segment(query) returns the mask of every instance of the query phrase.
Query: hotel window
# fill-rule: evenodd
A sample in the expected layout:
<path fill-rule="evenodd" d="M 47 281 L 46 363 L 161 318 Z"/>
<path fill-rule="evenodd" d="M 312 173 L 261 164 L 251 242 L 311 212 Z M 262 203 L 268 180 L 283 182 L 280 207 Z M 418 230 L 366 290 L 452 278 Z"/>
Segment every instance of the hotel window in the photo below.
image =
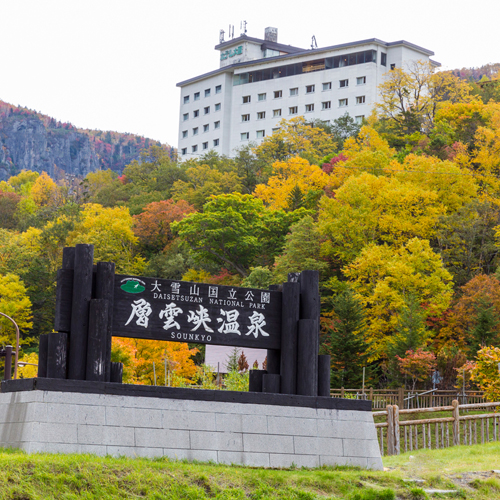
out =
<path fill-rule="evenodd" d="M 344 107 L 348 106 L 348 99 L 340 99 L 339 102 L 339 107 Z"/>
<path fill-rule="evenodd" d="M 391 71 L 395 69 L 396 68 L 396 64 L 394 63 L 393 63 L 390 65 L 390 69 Z"/>
<path fill-rule="evenodd" d="M 294 106 L 289 108 L 289 113 L 290 115 L 294 115 L 298 113 L 298 107 L 296 106 Z"/>
<path fill-rule="evenodd" d="M 265 135 L 265 130 L 258 130 L 256 133 L 256 137 L 259 139 L 264 137 Z"/>
<path fill-rule="evenodd" d="M 363 77 L 357 77 L 357 85 L 362 85 L 366 84 L 366 76 L 361 76 Z"/>
<path fill-rule="evenodd" d="M 187 153 L 187 148 L 182 148 L 181 153 L 182 155 L 186 155 Z"/>
<path fill-rule="evenodd" d="M 240 134 L 240 137 L 242 141 L 247 140 L 249 140 L 249 132 L 245 132 Z"/>
<path fill-rule="evenodd" d="M 356 124 L 360 125 L 362 124 L 364 119 L 364 115 L 358 115 L 360 116 L 356 116 L 355 119 Z"/>
<path fill-rule="evenodd" d="M 195 110 L 194 112 L 193 110 L 193 118 L 197 118 L 199 115 L 199 110 Z"/>
<path fill-rule="evenodd" d="M 204 93 L 205 97 L 209 97 L 210 95 L 211 90 L 209 89 L 205 89 Z"/>
<path fill-rule="evenodd" d="M 182 132 L 182 138 L 187 138 L 188 136 L 188 132 L 189 131 L 185 130 L 183 131 Z"/>
<path fill-rule="evenodd" d="M 208 142 L 204 142 L 202 145 L 202 147 L 204 150 L 208 149 Z"/>
<path fill-rule="evenodd" d="M 365 96 L 357 96 L 356 99 L 356 104 L 364 104 L 365 102 Z"/>
<path fill-rule="evenodd" d="M 325 101 L 327 102 L 322 102 L 322 110 L 332 109 L 331 108 L 331 101 Z"/>
<path fill-rule="evenodd" d="M 297 96 L 298 94 L 298 88 L 290 88 L 290 96 Z"/>
<path fill-rule="evenodd" d="M 219 146 L 219 139 L 214 139 L 213 142 L 213 146 L 215 147 Z"/>
<path fill-rule="evenodd" d="M 381 53 L 381 64 L 382 66 L 386 66 L 387 64 L 387 54 L 385 53 Z"/>
<path fill-rule="evenodd" d="M 189 102 L 190 96 L 188 95 L 186 96 L 184 96 L 184 104 L 190 103 Z"/>
<path fill-rule="evenodd" d="M 189 116 L 189 115 L 188 113 L 184 113 L 183 116 L 183 121 L 184 121 L 188 120 Z"/>
<path fill-rule="evenodd" d="M 200 99 L 200 92 L 196 92 L 195 94 L 194 92 L 194 101 L 196 101 Z"/>
<path fill-rule="evenodd" d="M 266 93 L 262 93 L 258 94 L 258 101 L 265 101 L 266 99 Z"/>
<path fill-rule="evenodd" d="M 314 93 L 315 91 L 315 85 L 310 85 L 306 86 L 306 94 Z"/>
<path fill-rule="evenodd" d="M 220 127 L 220 121 L 216 121 L 215 123 L 214 121 L 214 129 L 219 129 Z"/>
<path fill-rule="evenodd" d="M 266 113 L 264 112 L 258 112 L 257 114 L 257 118 L 258 120 L 265 119 L 265 117 Z"/>
<path fill-rule="evenodd" d="M 217 94 L 221 93 L 222 87 L 221 85 L 217 85 L 215 88 L 215 93 Z"/>
<path fill-rule="evenodd" d="M 245 103 L 250 103 L 251 101 L 251 96 L 243 96 L 242 98 L 242 102 Z"/>
<path fill-rule="evenodd" d="M 280 117 L 281 115 L 281 109 L 277 109 L 273 110 L 273 117 Z"/>
<path fill-rule="evenodd" d="M 209 124 L 205 124 L 203 127 L 203 132 L 208 132 L 209 130 Z"/>
<path fill-rule="evenodd" d="M 348 87 L 349 83 L 349 80 L 347 79 L 343 79 L 345 80 L 340 80 L 339 83 L 340 88 Z"/>
<path fill-rule="evenodd" d="M 314 104 L 306 104 L 305 107 L 305 112 L 313 112 L 314 110 Z"/>
<path fill-rule="evenodd" d="M 215 111 L 220 111 L 221 107 L 221 103 L 216 103 L 215 106 Z"/>
<path fill-rule="evenodd" d="M 272 128 L 272 133 L 276 132 L 280 130 L 280 127 L 275 127 L 277 128 Z"/>
<path fill-rule="evenodd" d="M 322 84 L 323 88 L 323 91 L 331 90 L 332 86 L 331 82 L 327 82 Z"/>
<path fill-rule="evenodd" d="M 282 98 L 282 91 L 280 90 L 278 91 L 274 91 L 274 97 L 275 99 Z"/>
<path fill-rule="evenodd" d="M 208 106 L 204 108 L 204 113 L 205 115 L 210 113 L 210 106 Z"/>
<path fill-rule="evenodd" d="M 242 122 L 245 122 L 250 121 L 250 114 L 243 114 L 241 118 L 242 118 Z"/>
<path fill-rule="evenodd" d="M 192 135 L 194 136 L 198 134 L 198 127 L 196 127 L 192 129 Z"/>
<path fill-rule="evenodd" d="M 198 147 L 199 146 L 195 145 L 193 146 L 192 147 L 192 153 L 198 152 L 197 151 Z"/>

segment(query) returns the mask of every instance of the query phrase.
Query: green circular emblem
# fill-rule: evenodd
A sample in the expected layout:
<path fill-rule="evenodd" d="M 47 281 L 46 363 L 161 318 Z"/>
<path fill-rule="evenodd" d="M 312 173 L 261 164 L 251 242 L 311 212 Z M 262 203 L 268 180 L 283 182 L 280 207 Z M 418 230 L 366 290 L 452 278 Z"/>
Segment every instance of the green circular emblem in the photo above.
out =
<path fill-rule="evenodd" d="M 120 288 L 124 291 L 128 293 L 140 293 L 144 291 L 145 287 L 141 285 L 138 281 L 130 280 L 127 281 L 127 282 L 123 284 Z"/>

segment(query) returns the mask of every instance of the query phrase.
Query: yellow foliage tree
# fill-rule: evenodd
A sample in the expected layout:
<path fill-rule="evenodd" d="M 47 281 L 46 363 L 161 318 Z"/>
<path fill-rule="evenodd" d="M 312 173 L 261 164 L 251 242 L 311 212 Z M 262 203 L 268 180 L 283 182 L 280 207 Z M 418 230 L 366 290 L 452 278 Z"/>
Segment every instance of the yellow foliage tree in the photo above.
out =
<path fill-rule="evenodd" d="M 25 331 L 32 327 L 32 317 L 31 308 L 32 304 L 28 296 L 24 284 L 17 275 L 9 273 L 4 275 L 0 275 L 0 311 L 13 319 L 17 324 L 21 332 Z M 6 344 L 15 345 L 16 333 L 14 326 L 11 321 L 4 317 L 0 317 L 0 344 Z"/>
<path fill-rule="evenodd" d="M 435 235 L 438 219 L 445 211 L 435 192 L 409 182 L 401 182 L 397 178 L 379 177 L 366 173 L 354 177 L 350 177 L 340 189 L 336 190 L 334 198 L 323 197 L 320 203 L 318 230 L 325 240 L 322 246 L 322 253 L 327 256 L 335 256 L 346 264 L 356 258 L 365 246 L 372 243 L 384 242 L 401 247 L 408 239 L 415 237 L 427 239 Z"/>
<path fill-rule="evenodd" d="M 31 196 L 37 207 L 45 207 L 58 204 L 59 191 L 55 182 L 50 178 L 46 172 L 43 172 L 35 181 L 31 189 Z"/>
<path fill-rule="evenodd" d="M 33 378 L 37 377 L 38 371 L 38 356 L 36 352 L 31 352 L 33 353 L 23 355 L 19 360 L 22 363 L 29 363 L 25 365 L 21 364 L 18 368 L 18 378 Z"/>
<path fill-rule="evenodd" d="M 311 190 L 316 191 L 323 190 L 328 183 L 329 179 L 328 175 L 315 165 L 311 165 L 308 161 L 299 157 L 295 157 L 287 160 L 286 162 L 278 161 L 273 164 L 272 174 L 268 181 L 267 185 L 263 184 L 257 185 L 254 195 L 263 200 L 271 209 L 276 210 L 289 208 L 290 198 L 293 190 L 297 188 L 304 194 Z"/>
<path fill-rule="evenodd" d="M 426 315 L 438 316 L 449 306 L 452 296 L 452 277 L 444 267 L 439 255 L 432 250 L 428 241 L 414 238 L 401 248 L 395 249 L 388 246 L 371 244 L 365 247 L 358 258 L 344 269 L 344 274 L 349 278 L 358 298 L 365 308 L 369 339 L 372 343 L 372 359 L 381 358 L 387 351 L 387 346 L 398 325 L 401 313 L 410 297 L 423 307 Z"/>
<path fill-rule="evenodd" d="M 336 147 L 330 135 L 320 128 L 314 127 L 307 123 L 304 117 L 300 116 L 289 120 L 284 119 L 279 122 L 279 129 L 269 136 L 266 136 L 262 142 L 257 146 L 253 150 L 258 158 L 270 164 L 276 161 L 284 162 L 296 156 L 300 156 L 314 163 L 318 163 L 323 157 L 334 152 Z"/>
<path fill-rule="evenodd" d="M 122 356 L 118 359 L 124 363 L 124 372 L 128 382 L 154 386 L 154 372 L 156 372 L 156 385 L 165 385 L 165 358 L 167 366 L 167 370 L 172 376 L 170 380 L 172 385 L 177 386 L 190 384 L 196 372 L 196 366 L 192 358 L 199 350 L 195 348 L 190 349 L 187 343 L 158 341 L 113 337 L 113 352 L 121 350 Z"/>
<path fill-rule="evenodd" d="M 145 264 L 143 258 L 134 256 L 134 248 L 138 241 L 133 231 L 133 219 L 129 212 L 128 208 L 122 207 L 106 208 L 98 204 L 85 204 L 80 221 L 75 225 L 75 229 L 70 232 L 65 245 L 70 246 L 80 243 L 94 244 L 94 261 L 110 261 L 115 262 L 117 272 L 141 274 Z"/>

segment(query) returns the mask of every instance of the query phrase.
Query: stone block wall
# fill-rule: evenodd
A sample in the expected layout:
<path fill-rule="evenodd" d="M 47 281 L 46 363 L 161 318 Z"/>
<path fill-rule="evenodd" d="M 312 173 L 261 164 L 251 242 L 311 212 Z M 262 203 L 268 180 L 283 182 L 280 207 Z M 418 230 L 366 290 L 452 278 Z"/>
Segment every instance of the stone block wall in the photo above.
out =
<path fill-rule="evenodd" d="M 382 464 L 372 413 L 364 411 L 209 401 L 34 390 L 34 391 L 0 393 L 0 446 L 20 448 L 32 452 L 93 453 L 98 455 L 160 457 L 271 467 L 339 465 L 352 465 L 381 470 Z"/>

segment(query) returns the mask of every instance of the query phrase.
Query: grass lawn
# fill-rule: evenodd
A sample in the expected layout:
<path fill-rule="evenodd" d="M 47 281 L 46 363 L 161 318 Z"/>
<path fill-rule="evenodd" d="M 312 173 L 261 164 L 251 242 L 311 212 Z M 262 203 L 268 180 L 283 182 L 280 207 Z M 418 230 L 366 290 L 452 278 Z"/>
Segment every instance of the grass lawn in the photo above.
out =
<path fill-rule="evenodd" d="M 374 472 L 352 468 L 290 469 L 277 470 L 172 461 L 165 459 L 132 459 L 76 455 L 26 454 L 18 451 L 0 450 L 0 499 L 24 500 L 33 499 L 105 499 L 118 498 L 163 499 L 250 499 L 254 500 L 277 499 L 306 500 L 325 499 L 380 500 L 437 498 L 500 499 L 500 476 L 490 471 L 500 468 L 500 443 L 490 443 L 485 445 L 463 446 L 441 450 L 422 450 L 384 459 L 385 471 Z M 422 489 L 458 489 L 455 495 L 427 495 Z M 425 483 L 405 482 L 405 478 L 425 480 Z"/>

